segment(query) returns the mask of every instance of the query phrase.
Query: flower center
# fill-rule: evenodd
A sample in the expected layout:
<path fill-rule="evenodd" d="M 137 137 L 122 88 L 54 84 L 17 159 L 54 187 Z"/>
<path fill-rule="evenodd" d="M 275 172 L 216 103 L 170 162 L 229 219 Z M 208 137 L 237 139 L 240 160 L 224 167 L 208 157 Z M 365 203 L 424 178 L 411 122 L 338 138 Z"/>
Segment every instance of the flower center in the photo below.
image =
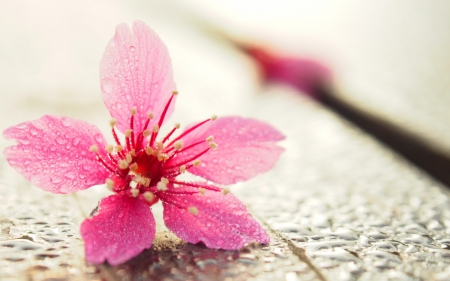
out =
<path fill-rule="evenodd" d="M 89 150 L 95 153 L 97 159 L 111 174 L 107 181 L 107 185 L 113 192 L 125 194 L 135 197 L 141 196 L 151 204 L 156 203 L 157 200 L 154 194 L 160 191 L 166 191 L 172 188 L 176 188 L 177 182 L 175 178 L 192 167 L 200 165 L 199 157 L 207 152 L 211 149 L 216 149 L 217 145 L 212 136 L 200 141 L 184 146 L 182 138 L 201 126 L 218 118 L 214 116 L 199 123 L 191 127 L 172 140 L 169 141 L 176 130 L 180 128 L 180 124 L 178 122 L 169 133 L 158 141 L 159 131 L 174 96 L 178 93 L 175 91 L 168 101 L 157 123 L 150 129 L 148 127 L 154 117 L 153 113 L 149 113 L 145 124 L 141 132 L 134 132 L 134 118 L 136 114 L 136 108 L 131 108 L 130 128 L 124 131 L 125 139 L 124 144 L 120 141 L 115 128 L 117 122 L 113 119 L 110 123 L 111 127 L 111 131 L 116 144 L 115 146 L 109 145 L 105 148 L 106 152 L 106 157 L 102 157 L 98 152 L 98 147 L 94 144 Z M 181 153 L 188 151 L 206 142 L 208 143 L 208 147 L 192 155 L 189 153 L 184 154 L 179 161 L 173 161 L 174 158 Z"/>

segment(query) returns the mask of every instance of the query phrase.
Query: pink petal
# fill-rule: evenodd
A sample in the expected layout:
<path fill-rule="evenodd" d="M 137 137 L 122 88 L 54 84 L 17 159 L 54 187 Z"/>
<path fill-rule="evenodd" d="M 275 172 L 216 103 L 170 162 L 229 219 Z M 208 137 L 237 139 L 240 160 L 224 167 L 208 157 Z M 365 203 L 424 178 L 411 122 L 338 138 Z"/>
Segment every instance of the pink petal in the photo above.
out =
<path fill-rule="evenodd" d="M 259 223 L 252 218 L 244 204 L 231 194 L 224 195 L 220 192 L 206 190 L 205 196 L 198 193 L 190 195 L 170 195 L 160 191 L 157 195 L 163 201 L 164 211 L 164 220 L 167 227 L 171 230 L 179 237 L 187 242 L 195 244 L 202 241 L 208 248 L 212 248 L 230 250 L 238 250 L 253 241 L 264 243 L 269 243 L 270 239 Z M 187 210 L 191 207 L 195 207 L 198 211 L 197 215 L 193 214 Z"/>
<path fill-rule="evenodd" d="M 110 265 L 117 265 L 126 261 L 134 257 L 146 249 L 151 247 L 156 232 L 155 221 L 150 209 L 146 203 L 138 199 L 126 196 L 114 195 L 102 199 L 99 205 L 99 213 L 90 218 L 86 219 L 81 226 L 81 234 L 85 242 L 85 253 L 87 261 L 97 264 L 107 261 Z"/>
<path fill-rule="evenodd" d="M 122 24 L 117 26 L 115 35 L 110 41 L 101 60 L 100 69 L 101 85 L 103 100 L 112 117 L 116 118 L 119 130 L 123 132 L 130 127 L 130 108 L 137 107 L 134 130 L 140 132 L 143 127 L 149 112 L 153 112 L 155 117 L 154 122 L 157 122 L 166 104 L 176 87 L 173 78 L 171 63 L 167 48 L 155 32 L 142 22 L 136 20 L 133 25 L 133 34 L 127 24 Z M 173 111 L 174 105 L 174 100 L 166 115 L 166 120 Z"/>
<path fill-rule="evenodd" d="M 27 122 L 11 127 L 4 131 L 3 136 L 7 139 L 15 139 L 19 143 L 15 146 L 7 147 L 4 151 L 5 156 L 11 166 L 38 187 L 54 193 L 69 193 L 88 188 L 94 185 L 104 183 L 108 174 L 106 170 L 96 159 L 94 154 L 88 151 L 91 145 L 96 144 L 101 149 L 105 147 L 106 141 L 97 127 L 86 122 L 65 117 L 47 115 L 37 120 Z"/>
<path fill-rule="evenodd" d="M 189 168 L 189 172 L 219 184 L 232 184 L 241 181 L 247 180 L 261 173 L 271 169 L 275 164 L 284 149 L 276 145 L 276 142 L 284 139 L 284 136 L 270 125 L 254 119 L 232 116 L 230 117 L 223 117 L 208 123 L 197 129 L 183 138 L 184 147 L 196 142 L 204 140 L 210 135 L 214 135 L 214 140 L 218 145 L 217 150 L 211 150 L 199 158 L 202 162 L 201 166 Z M 173 160 L 168 163 L 168 165 L 173 165 L 185 159 L 196 155 L 209 146 L 206 142 L 202 145 L 199 145 L 182 153 Z"/>

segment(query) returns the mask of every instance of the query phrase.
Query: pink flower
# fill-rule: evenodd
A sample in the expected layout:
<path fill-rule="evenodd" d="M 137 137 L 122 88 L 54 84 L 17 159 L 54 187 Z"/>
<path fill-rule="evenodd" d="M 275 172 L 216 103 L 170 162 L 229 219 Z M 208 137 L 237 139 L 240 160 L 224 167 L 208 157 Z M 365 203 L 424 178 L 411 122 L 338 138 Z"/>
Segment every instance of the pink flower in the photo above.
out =
<path fill-rule="evenodd" d="M 272 168 L 283 149 L 275 144 L 285 137 L 270 126 L 257 120 L 238 117 L 209 118 L 187 128 L 175 137 L 175 132 L 180 128 L 177 123 L 167 135 L 160 137 L 159 130 L 164 122 L 173 112 L 176 95 L 170 60 L 166 47 L 156 34 L 142 22 L 135 21 L 132 32 L 125 23 L 118 26 L 114 37 L 107 46 L 100 65 L 102 97 L 112 117 L 111 130 L 116 146 L 108 145 L 99 130 L 86 122 L 65 117 L 47 115 L 38 120 L 30 121 L 8 128 L 4 133 L 4 138 L 17 140 L 17 145 L 6 148 L 4 153 L 11 166 L 38 187 L 54 193 L 69 193 L 88 188 L 94 185 L 105 183 L 115 193 L 101 200 L 97 214 L 81 223 L 81 233 L 85 242 L 86 259 L 93 263 L 109 262 L 112 266 L 125 262 L 151 246 L 155 233 L 155 220 L 149 207 L 160 200 L 164 207 L 164 221 L 168 228 L 181 238 L 191 243 L 203 242 L 209 248 L 238 249 L 251 242 L 269 243 L 269 238 L 264 229 L 251 217 L 242 203 L 226 189 L 210 183 L 230 184 L 249 179 Z M 194 182 L 182 180 L 179 176 L 186 172 L 200 176 L 211 182 Z M 124 141 L 120 141 L 117 130 L 124 134 Z"/>

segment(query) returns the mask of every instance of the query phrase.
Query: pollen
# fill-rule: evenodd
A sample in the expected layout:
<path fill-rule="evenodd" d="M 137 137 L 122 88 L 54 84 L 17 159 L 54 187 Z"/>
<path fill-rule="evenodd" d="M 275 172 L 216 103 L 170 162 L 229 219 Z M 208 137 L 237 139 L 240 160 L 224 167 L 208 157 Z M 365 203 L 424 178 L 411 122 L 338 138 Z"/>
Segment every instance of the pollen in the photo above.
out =
<path fill-rule="evenodd" d="M 143 195 L 146 201 L 151 202 L 153 201 L 155 197 L 154 194 L 148 191 L 147 191 L 143 193 Z"/>
<path fill-rule="evenodd" d="M 156 142 L 156 147 L 158 150 L 162 150 L 163 148 L 163 143 L 161 142 Z"/>
<path fill-rule="evenodd" d="M 199 188 L 200 193 L 203 195 L 205 195 L 206 189 L 204 188 Z"/>
<path fill-rule="evenodd" d="M 167 184 L 163 183 L 165 182 L 160 181 L 159 183 L 158 181 L 156 188 L 157 186 L 157 190 L 161 191 L 165 191 L 169 188 L 167 188 Z"/>
<path fill-rule="evenodd" d="M 110 120 L 109 123 L 111 127 L 112 127 L 116 126 L 117 122 L 117 120 L 113 118 L 113 119 Z"/>
<path fill-rule="evenodd" d="M 136 198 L 139 194 L 140 193 L 139 189 L 131 189 L 130 191 L 133 197 Z"/>
<path fill-rule="evenodd" d="M 152 113 L 151 111 L 148 115 L 148 119 L 153 119 L 154 117 L 153 111 Z"/>
<path fill-rule="evenodd" d="M 161 182 L 162 182 L 167 185 L 169 182 L 169 180 L 167 178 L 163 177 L 161 178 Z"/>
<path fill-rule="evenodd" d="M 193 161 L 193 166 L 197 167 L 198 166 L 202 163 L 201 162 L 198 158 L 197 160 Z"/>
<path fill-rule="evenodd" d="M 136 163 L 134 163 L 129 166 L 129 167 L 131 171 L 136 171 L 138 168 L 138 164 Z"/>
<path fill-rule="evenodd" d="M 178 91 L 172 91 L 173 96 L 174 95 L 178 95 Z"/>
<path fill-rule="evenodd" d="M 148 137 L 151 133 L 152 132 L 148 129 L 147 129 L 142 132 L 142 133 L 144 137 Z"/>
<path fill-rule="evenodd" d="M 126 160 L 120 160 L 118 164 L 119 168 L 123 170 L 128 168 L 128 164 Z"/>
<path fill-rule="evenodd" d="M 230 189 L 226 187 L 221 190 L 222 194 L 227 195 L 229 192 L 230 194 Z"/>
<path fill-rule="evenodd" d="M 210 142 L 214 140 L 214 137 L 211 135 L 206 138 L 206 142 Z"/>
<path fill-rule="evenodd" d="M 94 145 L 91 145 L 89 149 L 90 153 L 91 152 L 97 153 L 98 151 L 98 147 L 95 143 Z"/>
<path fill-rule="evenodd" d="M 123 151 L 123 146 L 122 145 L 118 145 L 115 147 L 116 151 L 116 152 L 120 152 Z"/>
<path fill-rule="evenodd" d="M 151 179 L 149 178 L 144 177 L 143 180 L 143 184 L 146 188 L 147 187 L 150 185 Z"/>
<path fill-rule="evenodd" d="M 179 140 L 175 142 L 174 147 L 176 150 L 180 150 L 183 146 L 183 142 L 180 140 Z"/>
<path fill-rule="evenodd" d="M 175 123 L 174 127 L 177 129 L 179 129 L 181 125 L 179 124 L 181 123 Z"/>
<path fill-rule="evenodd" d="M 188 207 L 188 212 L 196 216 L 198 215 L 198 209 L 196 207 L 192 206 L 190 207 Z"/>
<path fill-rule="evenodd" d="M 180 168 L 180 173 L 184 173 L 186 170 L 186 165 L 181 165 Z"/>
<path fill-rule="evenodd" d="M 209 144 L 209 147 L 213 150 L 217 149 L 218 145 L 214 142 L 211 141 Z"/>
<path fill-rule="evenodd" d="M 210 119 L 212 121 L 216 120 L 217 119 L 217 115 L 213 115 Z"/>
<path fill-rule="evenodd" d="M 130 137 L 132 132 L 134 131 L 131 129 L 127 129 L 125 132 L 125 136 L 128 137 Z"/>
<path fill-rule="evenodd" d="M 134 116 L 137 112 L 136 107 L 132 107 L 130 111 L 132 113 L 130 114 Z"/>
<path fill-rule="evenodd" d="M 112 145 L 107 145 L 105 149 L 110 155 L 113 151 L 114 149 L 114 147 Z"/>
<path fill-rule="evenodd" d="M 159 127 L 156 123 L 154 126 L 153 124 L 153 131 L 154 133 L 158 133 L 160 128 Z"/>

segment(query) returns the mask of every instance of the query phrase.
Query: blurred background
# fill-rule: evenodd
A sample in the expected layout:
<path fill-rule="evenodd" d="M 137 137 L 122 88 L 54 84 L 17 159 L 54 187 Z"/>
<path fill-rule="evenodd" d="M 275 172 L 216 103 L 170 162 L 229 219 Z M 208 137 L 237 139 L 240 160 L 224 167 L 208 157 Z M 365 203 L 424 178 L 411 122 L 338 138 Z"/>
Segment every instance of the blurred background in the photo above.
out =
<path fill-rule="evenodd" d="M 117 24 L 140 19 L 156 30 L 167 45 L 172 58 L 176 83 L 181 94 L 174 119 L 186 116 L 193 120 L 212 114 L 236 114 L 259 117 L 271 123 L 277 122 L 273 114 L 289 114 L 280 110 L 273 112 L 259 112 L 257 105 L 252 102 L 256 95 L 274 94 L 273 87 L 283 88 L 285 92 L 296 92 L 287 85 L 263 86 L 264 72 L 254 55 L 248 55 L 249 47 L 267 51 L 280 57 L 293 57 L 319 64 L 325 71 L 305 71 L 313 76 L 323 75 L 328 88 L 340 99 L 361 110 L 405 129 L 444 155 L 450 155 L 450 114 L 448 109 L 450 102 L 450 3 L 446 1 L 390 1 L 368 0 L 363 2 L 319 0 L 313 1 L 273 1 L 251 0 L 205 1 L 196 0 L 146 1 L 4 1 L 0 2 L 0 110 L 1 114 L 0 131 L 19 122 L 38 118 L 44 114 L 64 115 L 89 121 L 106 131 L 109 116 L 101 101 L 98 67 L 102 53 Z M 7 145 L 3 138 L 0 142 L 1 149 Z M 293 93 L 285 98 L 296 99 Z"/>

